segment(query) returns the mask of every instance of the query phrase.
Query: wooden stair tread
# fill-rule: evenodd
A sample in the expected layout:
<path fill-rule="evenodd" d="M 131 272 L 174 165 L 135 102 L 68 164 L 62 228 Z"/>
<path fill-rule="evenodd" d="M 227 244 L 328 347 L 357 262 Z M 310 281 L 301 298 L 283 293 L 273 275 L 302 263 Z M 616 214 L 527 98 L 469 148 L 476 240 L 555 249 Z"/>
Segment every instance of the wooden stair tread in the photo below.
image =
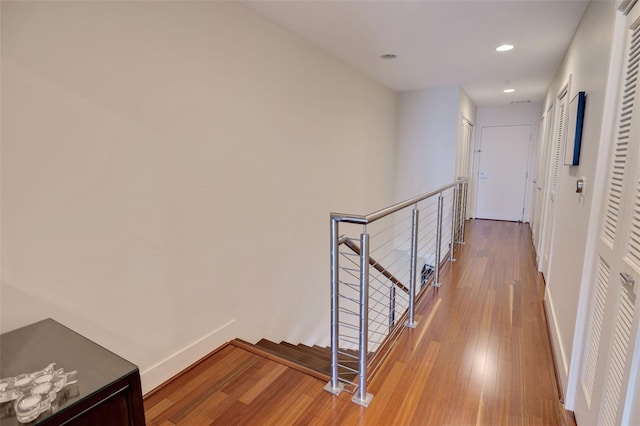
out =
<path fill-rule="evenodd" d="M 259 346 L 255 344 L 252 344 L 241 339 L 235 338 L 230 344 L 260 355 L 281 364 L 294 369 L 323 381 L 330 381 L 330 374 L 317 370 L 319 369 L 310 368 L 297 361 L 289 359 L 276 351 Z"/>
<path fill-rule="evenodd" d="M 330 360 L 331 353 L 329 348 L 321 348 L 317 349 L 303 344 L 294 345 L 290 343 L 284 341 L 280 343 L 280 344 L 294 349 L 307 354 L 318 357 L 318 358 L 323 359 Z"/>
<path fill-rule="evenodd" d="M 322 359 L 316 356 L 310 355 L 296 349 L 282 345 L 263 339 L 255 345 L 258 347 L 280 356 L 291 361 L 299 363 L 311 369 L 327 374 L 330 372 L 330 361 L 327 359 Z"/>

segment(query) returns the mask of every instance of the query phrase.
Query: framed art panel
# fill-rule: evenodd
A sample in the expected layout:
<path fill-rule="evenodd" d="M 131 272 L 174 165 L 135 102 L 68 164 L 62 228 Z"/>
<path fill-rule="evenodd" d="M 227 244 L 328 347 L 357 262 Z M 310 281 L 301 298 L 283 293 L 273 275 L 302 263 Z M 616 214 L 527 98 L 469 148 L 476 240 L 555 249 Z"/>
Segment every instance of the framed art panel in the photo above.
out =
<path fill-rule="evenodd" d="M 564 165 L 575 166 L 579 165 L 580 152 L 581 148 L 583 124 L 585 111 L 586 97 L 586 93 L 583 90 L 574 96 L 569 105 L 568 124 L 568 131 L 565 148 Z"/>

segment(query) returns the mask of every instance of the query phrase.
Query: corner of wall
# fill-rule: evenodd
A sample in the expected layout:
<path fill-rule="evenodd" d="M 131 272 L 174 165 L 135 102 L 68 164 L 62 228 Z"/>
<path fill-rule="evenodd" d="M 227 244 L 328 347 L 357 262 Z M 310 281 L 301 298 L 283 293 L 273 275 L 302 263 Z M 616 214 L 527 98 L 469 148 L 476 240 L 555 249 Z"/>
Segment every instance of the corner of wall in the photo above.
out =
<path fill-rule="evenodd" d="M 234 325 L 237 319 L 232 319 L 186 347 L 178 351 L 147 369 L 141 372 L 142 391 L 144 395 L 149 392 L 184 370 L 226 343 L 235 338 L 237 333 Z"/>
<path fill-rule="evenodd" d="M 460 111 L 461 115 L 475 125 L 477 118 L 477 106 L 464 90 L 461 86 L 460 88 Z"/>

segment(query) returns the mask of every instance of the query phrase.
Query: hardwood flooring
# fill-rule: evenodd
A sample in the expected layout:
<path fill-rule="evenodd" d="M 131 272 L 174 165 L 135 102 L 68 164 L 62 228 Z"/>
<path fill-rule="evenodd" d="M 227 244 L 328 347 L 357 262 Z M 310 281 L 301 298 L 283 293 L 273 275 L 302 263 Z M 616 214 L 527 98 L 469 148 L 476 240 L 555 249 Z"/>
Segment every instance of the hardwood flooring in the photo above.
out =
<path fill-rule="evenodd" d="M 477 220 L 469 222 L 466 243 L 457 254 L 457 261 L 444 268 L 440 290 L 432 289 L 417 305 L 416 316 L 418 327 L 404 332 L 367 389 L 375 396 L 367 409 L 350 402 L 351 394 L 344 392 L 337 397 L 323 391 L 324 382 L 234 345 L 227 345 L 145 399 L 146 424 L 153 426 L 184 425 L 305 425 L 310 424 L 369 425 L 563 425 L 567 423 L 558 393 L 542 301 L 544 284 L 534 265 L 533 251 L 528 224 Z"/>

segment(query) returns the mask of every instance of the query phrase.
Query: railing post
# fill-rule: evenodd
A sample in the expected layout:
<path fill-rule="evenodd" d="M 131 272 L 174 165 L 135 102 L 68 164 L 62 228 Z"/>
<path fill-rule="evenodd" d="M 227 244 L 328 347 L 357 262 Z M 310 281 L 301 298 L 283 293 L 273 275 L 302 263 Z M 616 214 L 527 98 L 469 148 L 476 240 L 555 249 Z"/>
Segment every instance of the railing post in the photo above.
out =
<path fill-rule="evenodd" d="M 417 264 L 418 227 L 419 215 L 419 211 L 416 204 L 414 207 L 412 214 L 412 223 L 411 246 L 410 280 L 409 293 L 409 302 L 408 319 L 406 326 L 411 328 L 415 328 L 417 324 L 414 320 L 415 290 L 416 286 Z"/>
<path fill-rule="evenodd" d="M 462 207 L 462 212 L 461 235 L 461 242 L 460 242 L 463 246 L 465 243 L 465 231 L 466 217 L 466 213 L 468 193 L 468 181 L 465 181 L 462 185 L 463 190 Z"/>
<path fill-rule="evenodd" d="M 339 291 L 338 287 L 339 273 L 339 246 L 338 242 L 339 236 L 339 221 L 335 218 L 331 218 L 331 253 L 330 257 L 331 265 L 331 379 L 324 389 L 329 392 L 336 395 L 342 391 L 344 385 L 338 381 L 338 354 L 339 300 Z"/>
<path fill-rule="evenodd" d="M 443 197 L 441 192 L 438 197 L 438 210 L 436 230 L 436 251 L 434 279 L 433 287 L 440 287 L 441 285 L 439 278 L 440 272 L 441 248 L 442 230 L 443 208 Z"/>
<path fill-rule="evenodd" d="M 354 403 L 367 407 L 374 396 L 366 392 L 367 384 L 367 365 L 368 343 L 368 313 L 369 279 L 369 236 L 367 233 L 365 224 L 360 240 L 361 251 L 360 262 L 360 325 L 359 330 L 360 334 L 359 339 L 359 363 L 358 389 L 352 399 Z"/>
<path fill-rule="evenodd" d="M 450 246 L 449 261 L 452 262 L 456 260 L 454 255 L 455 249 L 455 239 L 457 220 L 456 220 L 458 212 L 457 206 L 458 196 L 458 186 L 453 187 L 453 197 L 451 219 L 451 235 Z"/>
<path fill-rule="evenodd" d="M 390 287 L 389 306 L 389 332 L 390 334 L 393 330 L 395 326 L 395 298 L 396 292 L 394 283 L 392 283 Z"/>

